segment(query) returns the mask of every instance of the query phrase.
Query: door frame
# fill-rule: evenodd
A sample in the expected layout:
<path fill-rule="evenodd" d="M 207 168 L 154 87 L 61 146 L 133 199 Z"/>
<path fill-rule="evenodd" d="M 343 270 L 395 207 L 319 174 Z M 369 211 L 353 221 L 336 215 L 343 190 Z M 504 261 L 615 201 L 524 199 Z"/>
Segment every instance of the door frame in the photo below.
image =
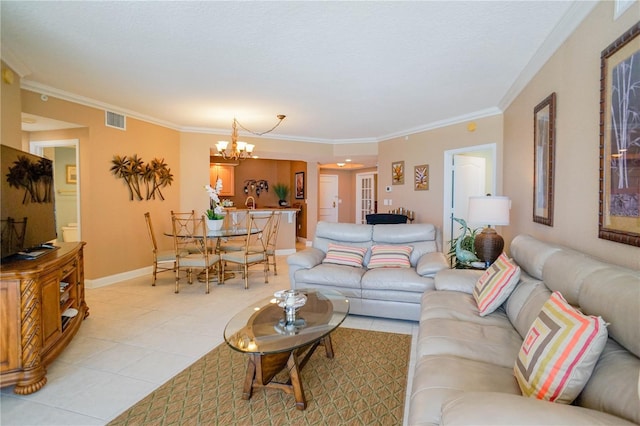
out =
<path fill-rule="evenodd" d="M 453 205 L 453 159 L 455 155 L 480 151 L 489 151 L 492 164 L 492 170 L 491 183 L 488 188 L 491 194 L 496 194 L 497 184 L 497 143 L 486 144 L 473 146 L 444 151 L 444 182 L 442 236 L 443 252 L 446 248 L 446 242 L 451 240 L 453 227 L 452 223 Z"/>
<path fill-rule="evenodd" d="M 82 235 L 81 204 L 81 181 L 80 164 L 79 139 L 66 139 L 62 140 L 29 141 L 29 151 L 33 154 L 43 156 L 44 148 L 67 147 L 73 147 L 75 150 L 75 160 L 77 177 L 76 212 L 78 228 L 78 234 L 79 240 L 82 240 L 81 235 Z"/>

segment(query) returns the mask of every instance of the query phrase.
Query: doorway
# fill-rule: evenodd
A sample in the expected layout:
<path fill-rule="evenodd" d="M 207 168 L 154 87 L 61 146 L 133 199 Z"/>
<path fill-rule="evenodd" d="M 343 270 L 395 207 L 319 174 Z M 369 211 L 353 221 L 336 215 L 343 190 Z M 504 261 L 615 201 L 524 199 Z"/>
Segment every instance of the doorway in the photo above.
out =
<path fill-rule="evenodd" d="M 81 240 L 80 199 L 80 183 L 79 142 L 78 138 L 67 140 L 31 141 L 29 149 L 31 153 L 53 159 L 55 194 L 56 226 L 58 241 L 63 241 L 63 235 L 68 234 L 67 240 L 71 241 L 73 239 Z M 78 230 L 70 229 L 74 223 Z"/>
<path fill-rule="evenodd" d="M 444 180 L 443 239 L 443 251 L 448 251 L 450 241 L 457 237 L 461 232 L 460 228 L 454 225 L 453 217 L 467 219 L 468 200 L 469 196 L 481 196 L 487 193 L 496 194 L 496 173 L 497 169 L 496 162 L 496 143 L 445 151 L 444 156 Z"/>
<path fill-rule="evenodd" d="M 377 173 L 369 172 L 371 173 L 360 173 L 356 174 L 356 208 L 355 223 L 366 223 L 366 214 L 376 213 L 376 199 L 377 187 L 376 183 Z"/>
<path fill-rule="evenodd" d="M 319 178 L 319 221 L 334 222 L 332 223 L 338 222 L 338 206 L 339 202 L 338 191 L 338 175 L 326 175 L 322 174 Z"/>

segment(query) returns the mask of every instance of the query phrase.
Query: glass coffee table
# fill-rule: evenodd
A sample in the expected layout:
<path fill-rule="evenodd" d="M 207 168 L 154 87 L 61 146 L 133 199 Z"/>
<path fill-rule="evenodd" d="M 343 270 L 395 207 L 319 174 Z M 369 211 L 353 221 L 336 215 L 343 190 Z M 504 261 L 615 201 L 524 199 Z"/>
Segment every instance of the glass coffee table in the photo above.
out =
<path fill-rule="evenodd" d="M 264 387 L 279 389 L 295 396 L 296 408 L 303 411 L 307 405 L 300 376 L 301 370 L 319 345 L 323 345 L 328 359 L 334 356 L 330 335 L 345 319 L 349 311 L 348 299 L 334 290 L 296 289 L 295 299 L 288 298 L 285 291 L 278 292 L 272 297 L 264 299 L 244 309 L 233 317 L 226 326 L 224 333 L 225 340 L 233 349 L 247 354 L 249 358 L 244 382 L 243 399 L 249 400 L 254 389 Z M 289 373 L 289 380 L 284 383 L 275 381 L 274 377 L 286 366 Z"/>

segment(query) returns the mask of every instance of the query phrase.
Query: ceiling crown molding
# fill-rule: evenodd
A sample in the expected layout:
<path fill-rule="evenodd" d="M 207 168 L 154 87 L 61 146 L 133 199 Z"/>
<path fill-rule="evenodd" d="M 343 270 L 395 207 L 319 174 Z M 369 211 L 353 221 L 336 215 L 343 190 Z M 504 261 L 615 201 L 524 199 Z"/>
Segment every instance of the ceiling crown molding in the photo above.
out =
<path fill-rule="evenodd" d="M 31 74 L 31 70 L 18 57 L 14 52 L 3 44 L 1 47 L 1 58 L 12 70 L 18 74 L 21 79 Z"/>
<path fill-rule="evenodd" d="M 597 1 L 576 1 L 571 6 L 567 12 L 561 19 L 548 36 L 529 61 L 500 102 L 498 106 L 502 111 L 506 110 L 519 94 L 539 71 L 549 59 L 576 29 L 599 2 Z"/>

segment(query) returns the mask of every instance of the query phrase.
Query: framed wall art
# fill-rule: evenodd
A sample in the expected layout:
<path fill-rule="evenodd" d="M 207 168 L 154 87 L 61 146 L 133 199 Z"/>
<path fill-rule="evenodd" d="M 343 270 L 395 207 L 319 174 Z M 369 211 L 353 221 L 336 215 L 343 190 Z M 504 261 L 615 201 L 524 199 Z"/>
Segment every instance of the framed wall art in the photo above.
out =
<path fill-rule="evenodd" d="M 534 176 L 533 199 L 533 221 L 542 224 L 553 227 L 554 185 L 555 126 L 556 104 L 556 94 L 552 93 L 534 108 Z"/>
<path fill-rule="evenodd" d="M 429 190 L 429 166 L 425 164 L 426 165 L 422 165 L 414 166 L 414 190 Z"/>
<path fill-rule="evenodd" d="M 392 184 L 395 185 L 404 184 L 404 176 L 405 172 L 404 165 L 404 161 L 398 161 L 392 163 Z"/>
<path fill-rule="evenodd" d="M 600 145 L 599 238 L 640 247 L 640 22 L 636 24 L 601 52 L 600 119 Z"/>
<path fill-rule="evenodd" d="M 77 182 L 77 170 L 76 165 L 66 165 L 66 183 L 69 184 L 76 184 Z"/>
<path fill-rule="evenodd" d="M 295 198 L 298 199 L 304 199 L 305 195 L 305 176 L 304 172 L 296 172 L 295 175 Z"/>

